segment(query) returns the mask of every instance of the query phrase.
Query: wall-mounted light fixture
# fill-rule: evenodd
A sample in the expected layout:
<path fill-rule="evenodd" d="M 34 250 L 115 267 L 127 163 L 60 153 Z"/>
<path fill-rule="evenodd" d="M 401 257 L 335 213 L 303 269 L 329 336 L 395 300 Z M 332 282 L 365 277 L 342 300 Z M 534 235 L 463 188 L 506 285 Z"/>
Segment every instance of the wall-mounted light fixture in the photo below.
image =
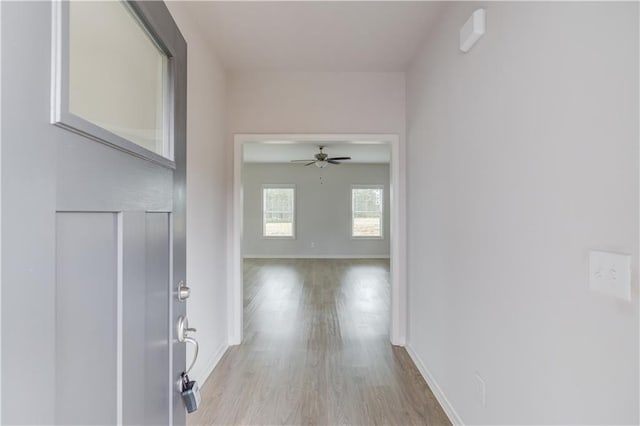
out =
<path fill-rule="evenodd" d="M 473 12 L 472 16 L 468 19 L 460 30 L 460 51 L 467 53 L 474 45 L 485 33 L 486 19 L 485 9 L 478 9 Z"/>

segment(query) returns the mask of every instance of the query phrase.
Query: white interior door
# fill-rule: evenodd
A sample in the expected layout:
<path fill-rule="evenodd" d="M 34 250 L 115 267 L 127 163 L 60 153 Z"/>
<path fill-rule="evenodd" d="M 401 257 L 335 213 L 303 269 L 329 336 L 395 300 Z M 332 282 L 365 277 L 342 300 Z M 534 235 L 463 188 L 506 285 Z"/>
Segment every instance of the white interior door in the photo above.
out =
<path fill-rule="evenodd" d="M 1 2 L 1 127 L 0 134 L 2 334 L 1 365 L 1 419 L 3 424 L 185 424 L 185 413 L 177 384 L 185 365 L 185 344 L 177 342 L 174 329 L 178 317 L 185 314 L 185 303 L 177 300 L 176 287 L 185 275 L 186 44 L 162 2 L 42 2 Z"/>

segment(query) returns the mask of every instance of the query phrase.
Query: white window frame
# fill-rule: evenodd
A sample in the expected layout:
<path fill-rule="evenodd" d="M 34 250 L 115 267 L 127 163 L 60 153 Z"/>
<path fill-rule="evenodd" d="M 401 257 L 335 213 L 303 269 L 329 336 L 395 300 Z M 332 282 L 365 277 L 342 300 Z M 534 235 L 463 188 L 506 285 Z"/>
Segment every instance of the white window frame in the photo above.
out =
<path fill-rule="evenodd" d="M 351 199 L 351 226 L 350 230 L 351 238 L 356 240 L 367 239 L 382 240 L 384 239 L 385 217 L 384 212 L 385 208 L 385 204 L 384 200 L 385 196 L 385 190 L 384 185 L 380 184 L 368 185 L 357 185 L 353 184 L 355 185 L 351 185 L 350 195 Z M 380 236 L 355 236 L 354 233 L 354 196 L 353 198 L 354 189 L 379 189 L 381 192 L 381 199 Z"/>
<path fill-rule="evenodd" d="M 261 238 L 266 239 L 283 239 L 296 240 L 296 205 L 297 201 L 296 188 L 296 184 L 263 184 L 261 189 L 262 205 L 261 213 L 262 227 L 262 234 Z M 292 218 L 292 235 L 288 236 L 274 236 L 266 235 L 266 228 L 265 189 L 281 189 L 283 188 L 288 189 L 293 189 Z"/>

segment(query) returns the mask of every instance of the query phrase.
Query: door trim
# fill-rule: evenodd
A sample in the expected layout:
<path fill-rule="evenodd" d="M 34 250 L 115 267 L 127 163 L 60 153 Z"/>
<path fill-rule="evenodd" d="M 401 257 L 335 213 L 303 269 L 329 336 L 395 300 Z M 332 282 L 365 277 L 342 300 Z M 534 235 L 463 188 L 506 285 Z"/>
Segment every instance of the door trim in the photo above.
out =
<path fill-rule="evenodd" d="M 243 338 L 243 295 L 242 254 L 242 228 L 243 214 L 242 181 L 243 144 L 250 142 L 285 141 L 317 145 L 317 140 L 343 142 L 354 144 L 364 142 L 390 145 L 391 150 L 390 173 L 390 217 L 391 291 L 391 311 L 390 340 L 393 345 L 404 346 L 406 342 L 407 316 L 406 247 L 406 220 L 402 220 L 406 212 L 406 157 L 398 135 L 394 134 L 234 134 L 234 143 L 232 226 L 228 250 L 231 254 L 229 265 L 230 275 L 227 294 L 229 345 L 239 345 Z"/>
<path fill-rule="evenodd" d="M 2 268 L 2 262 L 3 258 L 2 253 L 2 226 L 0 226 L 0 330 L 2 330 L 2 292 L 3 286 L 2 275 L 3 277 Z M 0 131 L 0 224 L 3 224 L 2 217 L 2 201 L 3 197 L 2 190 L 3 186 L 2 183 L 2 155 L 3 151 L 2 140 L 2 131 Z M 0 424 L 3 418 L 2 400 L 1 396 L 3 391 L 2 380 L 2 373 L 3 369 L 2 356 L 3 351 L 2 349 L 3 341 L 0 336 Z M 2 67 L 0 64 L 0 129 L 2 129 L 2 101 L 1 103 L 2 95 Z M 2 58 L 2 32 L 0 29 L 0 63 Z M 2 9 L 3 7 L 2 2 L 0 2 L 0 25 L 2 22 Z"/>

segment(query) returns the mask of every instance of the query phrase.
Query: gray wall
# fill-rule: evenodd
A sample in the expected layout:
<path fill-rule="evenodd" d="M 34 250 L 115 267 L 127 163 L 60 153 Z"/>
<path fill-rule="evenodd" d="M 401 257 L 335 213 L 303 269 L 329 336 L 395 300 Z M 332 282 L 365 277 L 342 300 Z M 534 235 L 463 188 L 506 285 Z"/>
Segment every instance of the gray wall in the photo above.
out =
<path fill-rule="evenodd" d="M 303 257 L 360 256 L 389 256 L 389 166 L 385 164 L 343 164 L 339 166 L 328 165 L 323 171 L 314 166 L 307 167 L 297 164 L 262 164 L 244 163 L 243 168 L 243 195 L 244 205 L 243 256 L 298 256 Z M 296 239 L 262 239 L 262 184 L 296 184 Z M 385 222 L 384 239 L 351 239 L 351 188 L 351 184 L 384 184 L 384 218 Z M 311 242 L 315 242 L 315 247 L 311 247 Z M 320 175 L 324 176 L 321 184 Z"/>
<path fill-rule="evenodd" d="M 448 4 L 407 74 L 409 281 L 409 346 L 465 424 L 638 424 L 638 220 L 638 39 L 638 3 L 481 2 Z M 588 253 L 591 248 L 632 254 L 632 302 L 624 302 L 588 290 Z M 467 55 L 458 50 L 458 31 L 473 10 L 485 6 L 487 13 L 487 33 Z M 474 374 L 481 374 L 486 384 L 486 407 L 481 406 Z"/>

